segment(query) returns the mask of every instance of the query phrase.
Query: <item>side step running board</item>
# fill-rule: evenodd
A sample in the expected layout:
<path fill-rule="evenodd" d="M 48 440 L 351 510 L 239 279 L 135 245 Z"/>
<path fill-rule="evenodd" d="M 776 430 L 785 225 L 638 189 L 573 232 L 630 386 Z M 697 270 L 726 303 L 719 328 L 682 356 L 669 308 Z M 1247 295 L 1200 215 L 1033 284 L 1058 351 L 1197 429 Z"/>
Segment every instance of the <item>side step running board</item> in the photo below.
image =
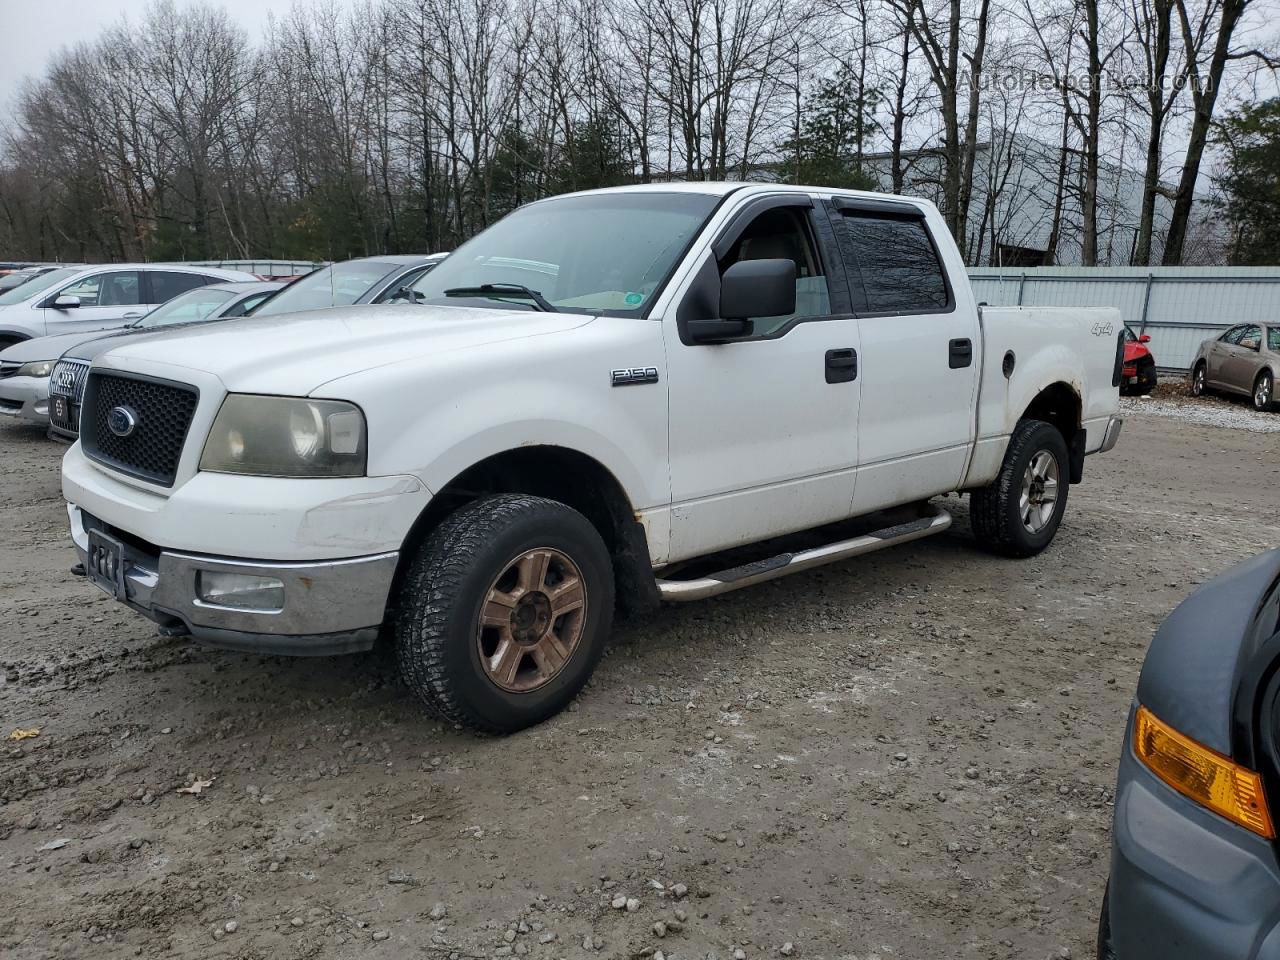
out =
<path fill-rule="evenodd" d="M 952 517 L 947 511 L 939 509 L 935 515 L 921 518 L 848 539 L 805 550 L 782 554 L 715 573 L 705 577 L 683 581 L 657 579 L 657 585 L 661 598 L 666 601 L 688 601 L 699 600 L 820 566 L 944 532 L 952 524 Z"/>

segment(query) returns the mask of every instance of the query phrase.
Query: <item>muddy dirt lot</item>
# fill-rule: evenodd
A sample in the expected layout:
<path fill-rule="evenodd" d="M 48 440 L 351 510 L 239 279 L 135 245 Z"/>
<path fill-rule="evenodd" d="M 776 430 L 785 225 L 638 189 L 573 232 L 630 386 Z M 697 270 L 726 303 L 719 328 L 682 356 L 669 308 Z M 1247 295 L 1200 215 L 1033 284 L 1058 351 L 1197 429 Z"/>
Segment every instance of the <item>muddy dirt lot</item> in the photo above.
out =
<path fill-rule="evenodd" d="M 14 960 L 52 956 L 205 958 L 644 957 L 977 958 L 1089 957 L 1106 872 L 1113 778 L 1122 725 L 1151 630 L 1199 581 L 1280 540 L 1275 481 L 1280 435 L 1141 416 L 1130 419 L 1117 452 L 1090 460 L 1055 546 L 1034 561 L 998 560 L 973 549 L 964 502 L 949 499 L 958 521 L 946 536 L 625 624 L 575 709 L 539 728 L 499 741 L 445 730 L 423 717 L 382 656 L 303 661 L 225 654 L 158 637 L 150 626 L 70 574 L 56 447 L 31 428 L 0 427 L 0 729 L 39 728 L 37 738 L 0 743 L 0 954 Z M 175 792 L 198 778 L 213 782 L 197 795 Z"/>

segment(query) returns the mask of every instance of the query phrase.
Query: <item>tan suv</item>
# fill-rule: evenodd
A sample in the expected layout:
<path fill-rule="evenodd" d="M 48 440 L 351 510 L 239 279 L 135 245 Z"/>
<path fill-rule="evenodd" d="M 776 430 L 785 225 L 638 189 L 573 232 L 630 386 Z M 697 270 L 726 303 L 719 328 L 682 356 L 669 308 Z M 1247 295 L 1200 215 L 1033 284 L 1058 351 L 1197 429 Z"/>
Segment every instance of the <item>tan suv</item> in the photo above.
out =
<path fill-rule="evenodd" d="M 1191 386 L 1193 395 L 1200 396 L 1212 388 L 1251 397 L 1255 408 L 1261 411 L 1273 410 L 1276 398 L 1275 385 L 1280 369 L 1280 324 L 1245 323 L 1233 327 L 1217 338 L 1203 342 L 1192 365 Z"/>

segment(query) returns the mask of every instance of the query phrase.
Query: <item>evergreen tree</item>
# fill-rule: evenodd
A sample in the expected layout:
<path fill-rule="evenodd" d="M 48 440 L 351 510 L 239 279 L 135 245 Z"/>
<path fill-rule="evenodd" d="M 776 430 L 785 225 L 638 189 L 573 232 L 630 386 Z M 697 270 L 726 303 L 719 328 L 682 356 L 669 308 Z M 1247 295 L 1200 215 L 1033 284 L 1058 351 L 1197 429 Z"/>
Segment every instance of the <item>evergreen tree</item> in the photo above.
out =
<path fill-rule="evenodd" d="M 1226 171 L 1220 179 L 1225 195 L 1222 205 L 1232 233 L 1229 245 L 1229 259 L 1232 264 L 1255 265 L 1280 263 L 1280 97 L 1253 104 L 1245 104 L 1221 121 L 1219 139 L 1227 149 Z"/>
<path fill-rule="evenodd" d="M 873 129 L 874 112 L 881 95 L 877 89 L 861 87 L 856 73 L 847 65 L 842 65 L 833 76 L 823 78 L 808 98 L 802 114 L 799 134 L 782 143 L 779 149 L 786 158 L 784 171 L 787 179 L 795 183 L 851 189 L 875 189 L 877 184 L 863 167 L 863 155 Z"/>

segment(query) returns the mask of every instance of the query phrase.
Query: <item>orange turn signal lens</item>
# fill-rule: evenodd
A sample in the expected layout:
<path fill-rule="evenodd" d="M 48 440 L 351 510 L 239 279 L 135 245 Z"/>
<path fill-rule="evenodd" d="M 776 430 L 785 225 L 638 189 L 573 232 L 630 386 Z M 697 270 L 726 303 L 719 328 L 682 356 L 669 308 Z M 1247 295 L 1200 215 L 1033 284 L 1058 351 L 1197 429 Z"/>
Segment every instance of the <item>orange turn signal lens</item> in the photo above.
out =
<path fill-rule="evenodd" d="M 1186 737 L 1158 719 L 1144 707 L 1138 707 L 1134 728 L 1134 749 L 1139 759 L 1158 777 L 1175 790 L 1215 813 L 1265 838 L 1273 839 L 1275 834 L 1265 799 L 1260 776 Z"/>

